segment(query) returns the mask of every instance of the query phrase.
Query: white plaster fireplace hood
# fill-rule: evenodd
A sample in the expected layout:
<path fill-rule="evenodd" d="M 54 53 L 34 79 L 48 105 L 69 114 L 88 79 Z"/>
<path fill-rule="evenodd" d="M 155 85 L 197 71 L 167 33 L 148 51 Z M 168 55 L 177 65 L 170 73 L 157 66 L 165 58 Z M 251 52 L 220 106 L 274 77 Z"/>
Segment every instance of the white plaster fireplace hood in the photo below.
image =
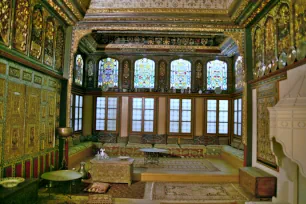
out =
<path fill-rule="evenodd" d="M 283 149 L 285 155 L 293 161 L 297 163 L 303 176 L 306 177 L 306 66 L 302 70 L 295 73 L 295 76 L 291 77 L 288 71 L 288 78 L 283 85 L 288 87 L 285 89 L 288 90 L 286 95 L 280 99 L 278 103 L 273 107 L 268 108 L 270 115 L 270 141 L 274 137 L 276 141 L 282 145 Z"/>

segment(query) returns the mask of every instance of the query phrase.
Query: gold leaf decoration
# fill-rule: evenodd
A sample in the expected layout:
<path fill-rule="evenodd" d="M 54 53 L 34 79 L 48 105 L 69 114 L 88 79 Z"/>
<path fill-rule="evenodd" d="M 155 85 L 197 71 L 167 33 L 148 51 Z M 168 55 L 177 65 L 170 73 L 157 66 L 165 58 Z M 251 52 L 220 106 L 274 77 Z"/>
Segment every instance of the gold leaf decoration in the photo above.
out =
<path fill-rule="evenodd" d="M 11 4 L 11 0 L 1 0 L 0 3 L 0 39 L 1 40 L 5 43 L 4 44 L 8 46 L 9 42 L 9 30 L 10 22 Z"/>
<path fill-rule="evenodd" d="M 28 26 L 29 18 L 29 4 L 28 0 L 17 0 L 16 4 L 16 8 L 14 25 L 15 25 L 14 29 L 15 31 L 13 41 L 14 48 L 15 48 L 20 51 L 25 53 L 27 48 L 28 30 L 29 30 Z"/>

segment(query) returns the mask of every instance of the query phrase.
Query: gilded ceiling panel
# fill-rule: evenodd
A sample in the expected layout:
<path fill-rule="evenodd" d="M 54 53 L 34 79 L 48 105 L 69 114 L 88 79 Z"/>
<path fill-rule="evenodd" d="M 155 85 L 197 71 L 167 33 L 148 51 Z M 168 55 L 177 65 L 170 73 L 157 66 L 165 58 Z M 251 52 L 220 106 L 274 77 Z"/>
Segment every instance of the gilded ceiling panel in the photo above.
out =
<path fill-rule="evenodd" d="M 182 1 L 174 0 L 166 0 L 168 1 L 160 0 L 91 0 L 91 3 L 90 8 L 145 8 L 179 8 L 202 9 L 228 9 L 231 4 L 234 0 L 201 0 L 203 1 L 195 0 L 180 0 Z"/>

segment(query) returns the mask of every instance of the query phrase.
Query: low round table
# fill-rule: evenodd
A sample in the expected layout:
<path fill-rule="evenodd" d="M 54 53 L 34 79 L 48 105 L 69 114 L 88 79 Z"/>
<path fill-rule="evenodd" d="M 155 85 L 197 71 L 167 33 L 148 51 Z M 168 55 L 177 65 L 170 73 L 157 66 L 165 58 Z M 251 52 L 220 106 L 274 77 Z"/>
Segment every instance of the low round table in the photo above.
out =
<path fill-rule="evenodd" d="M 144 152 L 144 164 L 152 163 L 153 164 L 158 164 L 159 162 L 159 153 L 163 153 L 169 151 L 165 149 L 153 148 L 143 148 L 138 150 Z"/>
<path fill-rule="evenodd" d="M 54 171 L 43 173 L 41 176 L 41 178 L 49 181 L 60 182 L 65 182 L 69 181 L 70 182 L 69 186 L 70 190 L 70 195 L 71 193 L 71 181 L 73 181 L 81 178 L 82 176 L 82 174 L 76 171 L 72 170 L 56 170 L 58 171 Z M 48 187 L 49 195 L 50 197 L 50 186 Z"/>

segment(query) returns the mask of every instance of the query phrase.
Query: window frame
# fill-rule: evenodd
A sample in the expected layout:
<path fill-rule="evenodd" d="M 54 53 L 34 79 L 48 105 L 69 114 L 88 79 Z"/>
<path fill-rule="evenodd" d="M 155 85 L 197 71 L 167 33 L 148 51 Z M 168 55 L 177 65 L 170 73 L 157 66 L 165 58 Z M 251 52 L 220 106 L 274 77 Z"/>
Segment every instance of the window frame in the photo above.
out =
<path fill-rule="evenodd" d="M 194 98 L 190 97 L 168 97 L 167 104 L 167 126 L 166 124 L 167 131 L 166 129 L 167 135 L 174 136 L 192 137 L 194 132 L 194 118 L 195 102 Z M 170 132 L 170 103 L 171 99 L 178 99 L 180 100 L 179 117 L 179 123 L 180 125 L 182 121 L 183 122 L 181 117 L 182 115 L 182 100 L 185 99 L 190 99 L 191 101 L 191 121 L 190 119 L 191 127 L 191 132 L 189 133 L 182 133 L 181 130 L 181 124 L 179 127 L 179 132 L 175 133 L 174 132 Z"/>
<path fill-rule="evenodd" d="M 205 113 L 203 114 L 204 118 L 203 132 L 205 135 L 225 137 L 229 137 L 231 132 L 231 111 L 231 100 L 228 98 L 207 98 L 204 103 L 204 111 Z M 209 133 L 207 132 L 208 118 L 207 119 L 208 113 L 208 101 L 211 100 L 215 100 L 217 101 L 216 108 L 216 133 Z M 228 114 L 227 129 L 228 129 L 227 133 L 219 133 L 219 122 L 220 124 L 219 117 L 220 112 L 219 105 L 220 107 L 219 102 L 220 100 L 224 100 L 228 101 Z M 220 123 L 224 123 L 226 122 L 222 122 Z"/>
<path fill-rule="evenodd" d="M 233 120 L 233 128 L 232 133 L 233 137 L 241 140 L 242 138 L 242 127 L 243 121 L 242 112 L 243 108 L 242 97 L 238 97 L 240 98 L 234 98 L 232 103 L 233 109 L 232 122 Z M 238 113 L 237 116 L 237 122 L 235 122 L 235 100 L 239 101 L 240 99 L 241 101 L 241 107 L 240 111 L 238 108 L 237 110 L 237 114 L 239 111 L 241 114 L 241 122 L 239 123 L 238 120 Z M 237 125 L 237 131 L 238 133 L 238 129 L 239 125 L 238 127 L 239 124 L 242 126 L 239 127 L 241 127 L 240 131 L 241 135 L 236 134 L 234 133 L 235 129 L 235 125 Z M 238 102 L 237 103 L 237 108 L 239 107 Z"/>
<path fill-rule="evenodd" d="M 70 117 L 69 115 L 70 120 L 70 124 L 73 129 L 73 132 L 82 132 L 83 130 L 83 126 L 84 108 L 84 95 L 76 94 L 72 93 L 71 96 L 70 110 Z M 76 109 L 77 107 L 78 109 L 78 119 L 77 117 L 78 123 L 80 119 L 81 121 L 82 127 L 82 128 L 77 130 L 75 130 L 75 122 L 76 120 L 75 115 Z M 78 106 L 76 107 L 76 96 L 79 96 L 79 100 L 82 96 L 82 106 Z M 80 109 L 82 109 L 82 116 L 81 118 L 79 117 L 80 115 Z M 79 102 L 78 104 L 80 104 Z"/>
<path fill-rule="evenodd" d="M 114 133 L 119 133 L 120 129 L 119 126 L 120 128 L 120 111 L 121 97 L 115 96 L 96 96 L 94 101 L 94 105 L 93 126 L 93 130 L 97 132 Z M 117 98 L 116 116 L 116 130 L 114 131 L 109 131 L 107 130 L 108 112 L 108 98 Z M 97 98 L 100 97 L 104 97 L 105 99 L 105 117 L 104 130 L 97 130 L 96 124 L 97 118 Z"/>
<path fill-rule="evenodd" d="M 133 96 L 129 97 L 129 114 L 128 112 L 129 118 L 129 122 L 128 126 L 129 126 L 128 130 L 129 134 L 135 135 L 150 134 L 157 134 L 157 123 L 158 111 L 157 109 L 158 105 L 158 101 L 157 97 L 142 96 L 136 97 L 138 96 Z M 153 127 L 153 132 L 145 132 L 144 129 L 144 116 L 145 110 L 149 110 L 147 109 L 145 109 L 145 102 L 144 104 L 145 99 L 147 99 L 149 98 L 154 100 L 154 109 L 153 114 L 154 112 Z M 133 126 L 132 128 L 133 122 L 133 99 L 136 98 L 141 98 L 142 100 L 142 112 L 141 127 L 141 131 L 133 131 Z"/>

